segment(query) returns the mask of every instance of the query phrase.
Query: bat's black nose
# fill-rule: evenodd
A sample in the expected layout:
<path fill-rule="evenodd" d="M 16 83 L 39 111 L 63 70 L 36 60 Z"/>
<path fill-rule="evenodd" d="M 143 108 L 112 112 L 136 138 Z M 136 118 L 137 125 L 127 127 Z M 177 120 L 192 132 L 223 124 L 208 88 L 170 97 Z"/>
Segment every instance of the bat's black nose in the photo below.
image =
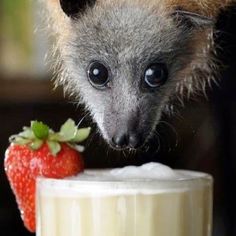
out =
<path fill-rule="evenodd" d="M 136 149 L 141 146 L 141 139 L 139 135 L 134 134 L 130 133 L 130 134 L 126 132 L 121 132 L 117 134 L 112 138 L 112 146 L 119 149 L 126 148 L 132 148 Z"/>

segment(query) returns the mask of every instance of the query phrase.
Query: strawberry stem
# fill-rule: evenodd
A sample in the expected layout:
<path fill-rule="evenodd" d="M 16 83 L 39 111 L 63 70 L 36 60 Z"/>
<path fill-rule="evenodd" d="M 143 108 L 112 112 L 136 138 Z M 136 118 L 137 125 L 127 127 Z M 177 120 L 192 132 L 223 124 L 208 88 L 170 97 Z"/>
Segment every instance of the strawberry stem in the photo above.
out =
<path fill-rule="evenodd" d="M 33 132 L 36 138 L 43 140 L 48 138 L 49 132 L 49 127 L 42 122 L 34 121 L 32 121 L 31 124 L 31 129 Z"/>
<path fill-rule="evenodd" d="M 60 143 L 66 143 L 75 149 L 82 151 L 84 147 L 76 144 L 82 142 L 87 139 L 91 131 L 91 128 L 86 128 L 78 129 L 75 123 L 72 119 L 68 119 L 61 127 L 59 132 L 55 132 L 42 122 L 36 121 L 31 121 L 31 127 L 24 127 L 22 132 L 17 135 L 14 135 L 10 137 L 9 141 L 20 145 L 26 145 L 33 150 L 38 150 L 42 146 L 44 142 L 46 142 L 52 154 L 55 156 L 60 152 L 61 148 Z"/>

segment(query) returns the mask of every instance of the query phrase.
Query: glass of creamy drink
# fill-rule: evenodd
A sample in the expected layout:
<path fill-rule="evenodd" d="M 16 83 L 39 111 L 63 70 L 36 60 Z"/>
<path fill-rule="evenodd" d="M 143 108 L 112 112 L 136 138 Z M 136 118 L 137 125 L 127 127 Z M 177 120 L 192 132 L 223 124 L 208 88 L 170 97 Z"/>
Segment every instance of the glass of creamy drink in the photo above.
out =
<path fill-rule="evenodd" d="M 150 163 L 139 167 L 130 166 L 121 169 L 103 170 L 97 171 L 93 170 L 89 170 L 75 177 L 60 180 L 39 178 L 37 182 L 37 236 L 211 236 L 212 226 L 212 179 L 209 175 L 197 172 L 177 170 L 173 170 L 168 167 L 155 163 Z"/>

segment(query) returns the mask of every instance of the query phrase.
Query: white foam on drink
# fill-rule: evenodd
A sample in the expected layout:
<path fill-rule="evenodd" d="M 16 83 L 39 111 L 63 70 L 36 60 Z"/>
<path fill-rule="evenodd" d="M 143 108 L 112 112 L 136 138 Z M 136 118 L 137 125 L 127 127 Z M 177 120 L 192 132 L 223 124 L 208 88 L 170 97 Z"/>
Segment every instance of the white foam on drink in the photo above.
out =
<path fill-rule="evenodd" d="M 184 177 L 183 175 L 179 173 L 167 166 L 157 163 L 149 163 L 141 166 L 129 166 L 122 168 L 111 169 L 105 170 L 87 170 L 84 172 L 74 177 L 68 178 L 71 179 L 85 180 L 94 181 L 128 181 L 151 180 L 169 180 L 180 179 Z"/>
<path fill-rule="evenodd" d="M 179 178 L 179 174 L 177 174 L 174 170 L 167 166 L 157 163 L 149 163 L 138 167 L 134 166 L 130 166 L 111 170 L 109 174 L 113 177 L 121 179 L 170 179 L 177 179 Z"/>
<path fill-rule="evenodd" d="M 39 184 L 45 194 L 60 195 L 65 195 L 69 196 L 78 194 L 82 196 L 87 194 L 100 195 L 135 194 L 140 193 L 144 194 L 179 191 L 185 191 L 195 185 L 202 187 L 202 183 L 201 179 L 211 178 L 207 174 L 198 172 L 174 170 L 167 166 L 157 163 L 149 163 L 138 167 L 134 166 L 128 166 L 123 168 L 99 170 L 87 170 L 81 173 L 76 176 L 60 180 L 50 179 L 40 179 Z"/>

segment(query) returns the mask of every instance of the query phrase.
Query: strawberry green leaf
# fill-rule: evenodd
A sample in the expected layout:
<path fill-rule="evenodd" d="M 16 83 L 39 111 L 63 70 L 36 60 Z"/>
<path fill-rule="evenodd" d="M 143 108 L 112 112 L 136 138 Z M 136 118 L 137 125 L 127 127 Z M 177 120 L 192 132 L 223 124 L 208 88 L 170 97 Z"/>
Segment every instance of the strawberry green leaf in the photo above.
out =
<path fill-rule="evenodd" d="M 31 124 L 31 128 L 36 138 L 41 139 L 46 139 L 48 137 L 49 131 L 49 127 L 42 122 L 34 121 L 32 121 Z"/>
<path fill-rule="evenodd" d="M 30 143 L 29 147 L 34 150 L 38 150 L 43 144 L 43 140 L 37 139 L 34 140 L 34 141 Z"/>
<path fill-rule="evenodd" d="M 59 141 L 59 142 L 64 139 L 63 138 L 60 134 L 61 133 L 50 133 L 48 137 L 48 140 L 51 141 Z"/>
<path fill-rule="evenodd" d="M 72 142 L 79 143 L 77 142 L 82 142 L 87 139 L 91 131 L 91 130 L 90 126 L 89 128 L 84 128 L 78 129 L 75 136 L 71 141 Z"/>
<path fill-rule="evenodd" d="M 61 127 L 59 134 L 61 136 L 61 140 L 59 141 L 66 142 L 71 140 L 76 136 L 77 128 L 74 121 L 72 119 L 68 119 Z"/>
<path fill-rule="evenodd" d="M 80 152 L 84 152 L 85 148 L 84 146 L 80 145 L 73 145 L 73 147 L 76 151 Z"/>
<path fill-rule="evenodd" d="M 24 127 L 24 131 L 20 133 L 19 132 L 19 136 L 27 139 L 34 139 L 35 137 L 34 132 L 28 127 Z"/>
<path fill-rule="evenodd" d="M 22 137 L 16 136 L 18 135 L 14 135 L 10 137 L 9 140 L 12 144 L 13 143 L 21 145 L 25 145 L 30 143 L 32 141 L 30 140 Z"/>
<path fill-rule="evenodd" d="M 85 148 L 85 147 L 81 145 L 77 145 L 73 143 L 67 143 L 68 146 L 73 149 L 81 153 L 82 152 L 84 152 Z"/>
<path fill-rule="evenodd" d="M 57 142 L 53 141 L 47 141 L 47 143 L 51 153 L 55 156 L 59 153 L 61 149 L 61 145 Z"/>

